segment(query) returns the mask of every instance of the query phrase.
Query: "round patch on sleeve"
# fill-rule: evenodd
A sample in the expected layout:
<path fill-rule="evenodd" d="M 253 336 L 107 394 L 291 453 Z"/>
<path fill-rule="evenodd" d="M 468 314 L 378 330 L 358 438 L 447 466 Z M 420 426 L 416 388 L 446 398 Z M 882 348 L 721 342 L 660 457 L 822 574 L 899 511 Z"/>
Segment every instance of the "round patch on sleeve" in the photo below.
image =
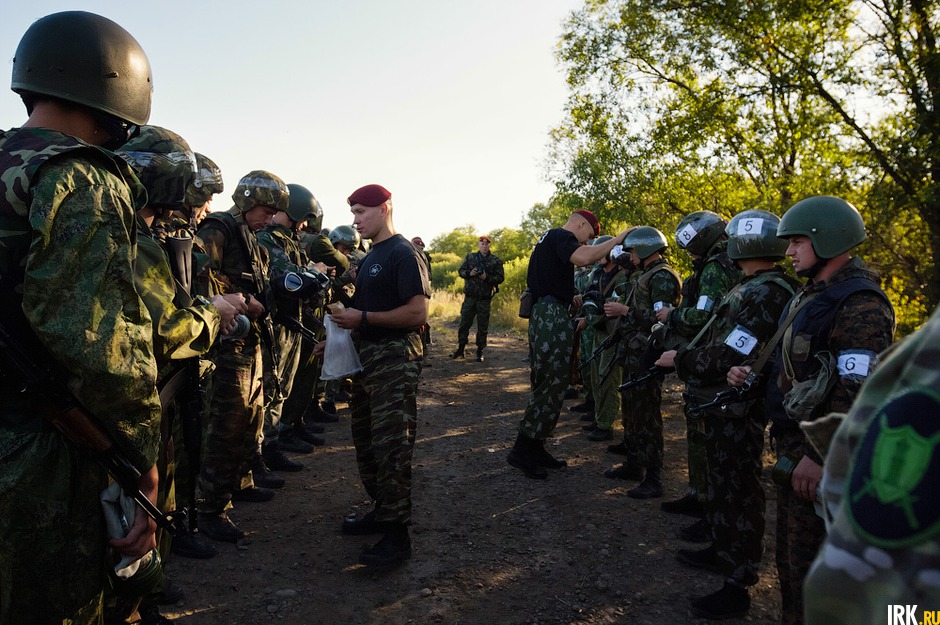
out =
<path fill-rule="evenodd" d="M 933 390 L 922 388 L 908 388 L 903 395 L 894 397 L 878 408 L 856 454 L 846 497 L 848 517 L 859 535 L 874 545 L 885 548 L 903 548 L 919 544 L 940 533 L 940 455 L 936 452 L 940 437 L 940 399 Z"/>

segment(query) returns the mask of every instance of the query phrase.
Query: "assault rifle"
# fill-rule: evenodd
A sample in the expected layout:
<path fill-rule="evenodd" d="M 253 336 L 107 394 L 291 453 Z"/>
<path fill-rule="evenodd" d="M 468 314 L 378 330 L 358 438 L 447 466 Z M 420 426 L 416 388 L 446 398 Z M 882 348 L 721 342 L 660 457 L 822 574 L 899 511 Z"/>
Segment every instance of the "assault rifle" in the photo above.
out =
<path fill-rule="evenodd" d="M 758 376 L 758 373 L 752 369 L 740 387 L 732 387 L 728 389 L 717 393 L 713 399 L 702 404 L 690 405 L 688 409 L 691 415 L 698 415 L 711 408 L 718 407 L 721 411 L 725 412 L 730 404 L 745 401 L 747 396 Z"/>
<path fill-rule="evenodd" d="M 141 473 L 115 445 L 108 434 L 89 412 L 66 389 L 66 384 L 52 367 L 41 365 L 34 360 L 27 348 L 11 336 L 5 327 L 0 322 L 0 349 L 5 371 L 18 371 L 24 382 L 24 389 L 30 391 L 40 402 L 42 416 L 47 419 L 64 435 L 74 443 L 93 452 L 94 457 L 121 487 L 125 494 L 131 496 L 144 511 L 163 529 L 175 535 L 185 532 L 185 511 L 161 512 L 140 490 L 138 484 Z"/>
<path fill-rule="evenodd" d="M 667 368 L 654 365 L 647 370 L 633 376 L 618 387 L 618 392 L 623 392 L 658 377 L 663 377 L 667 374 L 675 370 L 674 368 Z"/>
<path fill-rule="evenodd" d="M 601 355 L 604 352 L 612 347 L 615 347 L 619 342 L 623 333 L 623 332 L 619 325 L 616 330 L 612 333 L 594 350 L 590 356 L 579 365 L 578 371 L 582 370 Z"/>

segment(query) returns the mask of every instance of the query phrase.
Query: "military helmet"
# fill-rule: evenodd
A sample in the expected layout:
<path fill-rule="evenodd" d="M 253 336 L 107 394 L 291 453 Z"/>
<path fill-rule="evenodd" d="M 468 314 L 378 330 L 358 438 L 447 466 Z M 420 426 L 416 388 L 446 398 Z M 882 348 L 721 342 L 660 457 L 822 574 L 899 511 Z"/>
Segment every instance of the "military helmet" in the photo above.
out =
<path fill-rule="evenodd" d="M 11 89 L 20 94 L 30 93 L 50 96 L 89 107 L 135 125 L 142 125 L 148 122 L 151 110 L 152 79 L 149 61 L 138 41 L 117 23 L 98 15 L 81 11 L 67 11 L 49 15 L 34 22 L 21 39 L 14 56 Z"/>
<path fill-rule="evenodd" d="M 787 241 L 777 237 L 777 228 L 780 221 L 779 217 L 767 211 L 754 209 L 741 212 L 731 219 L 727 226 L 726 231 L 728 238 L 728 255 L 733 260 L 757 258 L 769 259 L 775 261 L 782 260 L 785 256 L 788 245 Z"/>
<path fill-rule="evenodd" d="M 597 237 L 592 241 L 591 245 L 600 245 L 613 238 L 612 236 L 608 235 L 602 235 Z"/>
<path fill-rule="evenodd" d="M 290 195 L 289 207 L 287 213 L 291 220 L 298 223 L 307 220 L 307 229 L 319 231 L 322 221 L 323 214 L 321 206 L 311 191 L 301 185 L 292 183 L 287 185 Z"/>
<path fill-rule="evenodd" d="M 777 237 L 788 238 L 801 235 L 809 238 L 817 256 L 822 259 L 830 259 L 850 250 L 865 240 L 867 236 L 863 220 L 857 209 L 847 201 L 833 196 L 814 196 L 800 201 L 787 210 L 783 216 L 778 227 Z"/>
<path fill-rule="evenodd" d="M 232 196 L 236 206 L 240 211 L 245 212 L 250 210 L 257 205 L 262 205 L 277 209 L 279 211 L 286 211 L 289 207 L 289 191 L 287 186 L 281 178 L 269 172 L 261 170 L 254 170 L 241 178 Z"/>
<path fill-rule="evenodd" d="M 192 183 L 186 189 L 186 204 L 191 207 L 200 207 L 207 203 L 213 195 L 223 192 L 224 186 L 221 169 L 209 158 L 199 153 L 195 153 L 196 165 L 196 173 Z"/>
<path fill-rule="evenodd" d="M 334 227 L 329 233 L 328 237 L 335 247 L 340 242 L 352 250 L 359 248 L 361 240 L 361 236 L 357 230 L 351 226 L 345 225 Z"/>
<path fill-rule="evenodd" d="M 664 234 L 659 230 L 650 226 L 640 226 L 628 234 L 625 238 L 622 245 L 624 250 L 633 250 L 641 260 L 647 258 L 657 252 L 664 250 L 668 247 L 668 242 Z"/>
<path fill-rule="evenodd" d="M 121 147 L 118 154 L 133 167 L 148 194 L 148 206 L 162 210 L 183 209 L 187 189 L 191 186 L 196 174 L 196 158 L 189 145 L 182 137 L 162 127 L 146 125 L 140 127 L 140 132 Z"/>
<path fill-rule="evenodd" d="M 711 247 L 722 237 L 725 232 L 726 221 L 716 213 L 706 210 L 699 210 L 691 213 L 682 219 L 676 228 L 675 237 L 677 245 L 692 254 L 698 256 L 705 256 Z"/>

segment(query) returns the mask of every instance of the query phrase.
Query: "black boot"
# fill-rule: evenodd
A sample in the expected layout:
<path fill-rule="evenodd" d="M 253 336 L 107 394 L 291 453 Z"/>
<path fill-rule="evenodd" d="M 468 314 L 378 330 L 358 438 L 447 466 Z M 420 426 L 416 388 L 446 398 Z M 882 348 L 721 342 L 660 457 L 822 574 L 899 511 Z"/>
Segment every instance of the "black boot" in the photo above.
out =
<path fill-rule="evenodd" d="M 701 518 L 704 516 L 704 511 L 703 506 L 694 489 L 690 488 L 686 495 L 677 500 L 662 503 L 660 507 L 662 511 L 674 514 L 681 514 Z"/>
<path fill-rule="evenodd" d="M 567 461 L 554 458 L 545 448 L 545 440 L 534 440 L 537 462 L 543 467 L 550 469 L 559 469 L 567 466 Z"/>
<path fill-rule="evenodd" d="M 466 344 L 461 342 L 456 349 L 450 354 L 450 358 L 455 359 L 460 358 L 464 358 L 465 356 L 464 352 Z"/>
<path fill-rule="evenodd" d="M 396 567 L 412 557 L 411 544 L 407 526 L 398 524 L 389 529 L 378 543 L 362 552 L 358 559 L 359 563 L 368 567 L 376 569 L 388 569 Z"/>
<path fill-rule="evenodd" d="M 719 591 L 692 601 L 692 610 L 698 616 L 713 620 L 720 620 L 744 617 L 750 609 L 750 601 L 748 589 L 726 580 L 724 585 Z"/>
<path fill-rule="evenodd" d="M 627 492 L 628 497 L 639 499 L 657 498 L 662 496 L 663 492 L 661 474 L 661 467 L 651 467 L 647 469 L 645 478 L 641 484 L 635 488 Z"/>
<path fill-rule="evenodd" d="M 695 543 L 704 543 L 711 542 L 712 538 L 709 526 L 704 518 L 691 525 L 680 529 L 676 535 L 683 541 Z"/>
<path fill-rule="evenodd" d="M 249 466 L 252 472 L 254 483 L 258 486 L 271 489 L 282 488 L 285 484 L 285 480 L 273 472 L 269 466 L 265 463 L 264 459 L 260 453 L 256 453 L 252 460 L 250 461 Z"/>
<path fill-rule="evenodd" d="M 545 468 L 539 461 L 537 450 L 537 442 L 519 433 L 515 442 L 507 457 L 507 462 L 511 465 L 522 470 L 527 477 L 534 479 L 547 479 L 547 472 Z"/>
<path fill-rule="evenodd" d="M 617 479 L 633 481 L 638 481 L 643 480 L 644 476 L 643 468 L 633 462 L 628 461 L 615 468 L 605 471 L 604 476 L 610 479 Z"/>
<path fill-rule="evenodd" d="M 476 361 L 479 362 L 483 362 L 484 360 L 484 349 L 482 348 L 478 348 L 476 352 Z"/>

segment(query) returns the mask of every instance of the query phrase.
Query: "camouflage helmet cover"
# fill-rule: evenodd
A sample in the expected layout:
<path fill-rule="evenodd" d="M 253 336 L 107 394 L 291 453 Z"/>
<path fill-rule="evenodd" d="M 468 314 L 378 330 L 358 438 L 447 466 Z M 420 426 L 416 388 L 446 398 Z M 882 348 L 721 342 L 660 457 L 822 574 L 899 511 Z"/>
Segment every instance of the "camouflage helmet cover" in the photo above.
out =
<path fill-rule="evenodd" d="M 186 189 L 186 204 L 191 207 L 200 207 L 207 203 L 213 195 L 223 192 L 224 188 L 224 183 L 221 170 L 216 163 L 201 153 L 195 153 L 196 165 L 196 171 L 193 181 Z"/>
<path fill-rule="evenodd" d="M 287 211 L 289 204 L 289 191 L 287 186 L 281 178 L 269 172 L 262 170 L 254 170 L 241 178 L 232 196 L 236 207 L 243 213 L 258 205 L 268 206 L 279 211 Z"/>
<path fill-rule="evenodd" d="M 817 256 L 823 259 L 830 259 L 850 250 L 862 242 L 867 238 L 863 219 L 857 209 L 851 204 L 843 199 L 831 196 L 814 196 L 800 201 L 787 210 L 779 223 L 777 236 L 784 238 L 803 235 L 809 238 Z"/>
<path fill-rule="evenodd" d="M 788 244 L 785 239 L 778 238 L 777 229 L 781 219 L 776 215 L 767 211 L 754 209 L 743 211 L 731 219 L 727 226 L 726 231 L 728 238 L 728 255 L 733 260 L 760 258 L 776 261 L 784 259 Z"/>
<path fill-rule="evenodd" d="M 142 125 L 139 133 L 122 146 L 118 154 L 133 167 L 148 194 L 148 206 L 159 209 L 173 210 L 183 208 L 187 190 L 191 186 L 196 174 L 196 157 L 185 140 L 174 132 L 157 126 Z"/>
<path fill-rule="evenodd" d="M 361 241 L 361 236 L 357 230 L 351 226 L 345 225 L 334 227 L 329 233 L 328 237 L 334 246 L 341 243 L 351 249 L 357 249 Z"/>
<path fill-rule="evenodd" d="M 632 249 L 640 259 L 645 259 L 657 252 L 664 250 L 668 247 L 668 242 L 664 234 L 659 230 L 650 226 L 640 226 L 629 233 L 625 238 L 622 245 L 624 250 L 628 250 Z"/>
<path fill-rule="evenodd" d="M 711 248 L 723 235 L 725 231 L 726 221 L 716 213 L 706 210 L 699 210 L 691 213 L 682 219 L 676 228 L 675 237 L 677 245 L 692 254 L 698 256 L 705 256 Z"/>
<path fill-rule="evenodd" d="M 298 223 L 306 220 L 308 229 L 312 228 L 319 232 L 322 221 L 323 214 L 321 206 L 310 190 L 301 185 L 292 183 L 287 185 L 290 195 L 289 207 L 287 213 L 291 220 Z"/>
<path fill-rule="evenodd" d="M 14 56 L 11 89 L 16 92 L 40 94 L 83 105 L 136 125 L 148 123 L 151 110 L 152 78 L 149 60 L 137 40 L 121 26 L 102 16 L 82 11 L 66 11 L 49 15 L 34 22 L 21 39 Z"/>

